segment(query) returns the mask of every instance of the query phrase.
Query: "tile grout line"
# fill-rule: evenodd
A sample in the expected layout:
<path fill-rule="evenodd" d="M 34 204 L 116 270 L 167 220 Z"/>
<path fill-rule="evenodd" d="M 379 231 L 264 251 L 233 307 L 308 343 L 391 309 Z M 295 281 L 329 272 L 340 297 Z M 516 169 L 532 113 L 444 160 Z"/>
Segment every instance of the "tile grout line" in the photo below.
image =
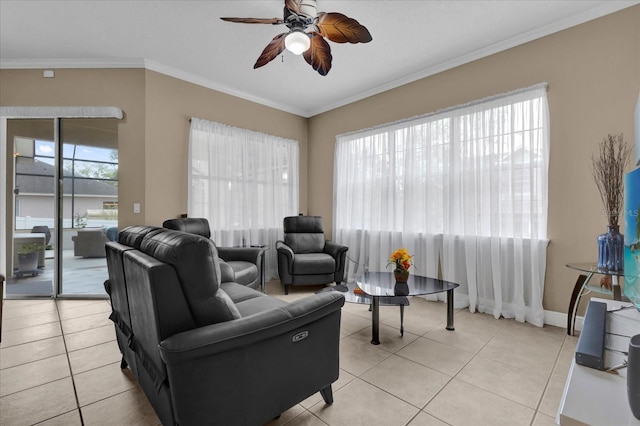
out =
<path fill-rule="evenodd" d="M 548 378 L 535 409 L 533 409 L 519 402 L 495 393 L 489 390 L 484 389 L 466 381 L 459 379 L 462 382 L 477 389 L 487 392 L 497 397 L 502 398 L 526 408 L 534 410 L 534 414 L 529 425 L 532 425 L 536 417 L 539 412 L 539 408 L 547 388 L 553 372 L 557 364 L 561 352 L 566 340 L 566 336 L 561 345 L 555 360 L 554 365 Z M 488 341 L 482 345 L 482 346 L 464 366 L 448 381 L 446 385 L 441 388 L 421 410 L 422 412 L 429 403 L 435 399 L 450 382 L 460 374 L 465 367 L 471 363 L 475 358 L 479 356 L 483 358 L 480 353 L 490 342 L 504 327 L 503 325 L 500 329 L 496 330 Z M 499 363 L 525 371 L 529 371 L 498 360 L 491 360 Z M 434 341 L 424 335 L 420 337 Z M 435 341 L 442 344 L 446 343 Z M 439 420 L 443 421 L 445 420 L 439 419 Z"/>
<path fill-rule="evenodd" d="M 84 426 L 84 421 L 82 411 L 80 407 L 78 394 L 76 386 L 75 379 L 72 368 L 69 355 L 69 351 L 67 345 L 65 333 L 62 327 L 62 321 L 60 318 L 60 310 L 59 312 L 57 301 L 54 301 L 56 308 L 56 312 L 58 315 L 61 330 L 62 334 L 63 342 L 65 349 L 65 354 L 67 358 L 68 365 L 75 399 L 78 412 L 80 419 L 80 425 Z"/>
<path fill-rule="evenodd" d="M 479 353 L 489 342 L 489 341 L 495 337 L 502 327 L 496 331 L 486 343 L 474 354 L 467 363 L 458 370 L 455 375 L 451 376 L 447 382 L 420 410 L 420 412 L 424 412 L 429 415 L 445 423 L 450 424 L 444 420 L 437 417 L 432 414 L 425 411 L 424 410 L 429 404 L 431 402 L 450 384 L 465 367 L 471 363 L 471 362 Z M 441 344 L 446 344 L 429 338 L 423 335 L 422 337 L 429 340 L 437 342 Z M 456 348 L 450 345 L 446 345 L 451 347 Z M 443 374 L 447 373 L 439 372 Z M 428 334 L 428 332 L 424 334 Z"/>
<path fill-rule="evenodd" d="M 567 340 L 566 334 L 563 338 L 563 341 L 561 345 L 557 355 L 553 366 L 551 370 L 551 373 L 547 379 L 545 386 L 536 406 L 536 414 L 532 420 L 531 425 L 532 426 L 536 418 L 538 413 L 543 400 L 553 376 L 554 371 L 558 365 L 559 360 Z"/>

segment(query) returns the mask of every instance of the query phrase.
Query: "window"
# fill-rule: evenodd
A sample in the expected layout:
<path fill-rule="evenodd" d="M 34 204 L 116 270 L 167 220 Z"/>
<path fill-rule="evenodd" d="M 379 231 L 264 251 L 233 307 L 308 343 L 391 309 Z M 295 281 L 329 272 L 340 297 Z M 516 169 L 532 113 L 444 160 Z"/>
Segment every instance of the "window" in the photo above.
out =
<path fill-rule="evenodd" d="M 421 275 L 435 276 L 440 261 L 451 280 L 462 281 L 464 289 L 479 279 L 489 289 L 499 275 L 535 274 L 514 279 L 522 281 L 525 297 L 532 296 L 536 311 L 534 323 L 541 319 L 545 261 L 532 266 L 539 258 L 546 259 L 547 182 L 549 139 L 546 85 L 541 85 L 397 123 L 337 137 L 334 178 L 334 230 L 336 240 L 350 247 L 350 257 L 358 257 L 356 272 L 383 269 L 388 255 L 399 245 L 409 246 L 417 257 L 415 262 L 423 267 Z M 477 271 L 487 265 L 479 260 L 492 245 L 496 256 L 481 261 L 494 261 L 495 268 L 486 273 Z M 528 272 L 500 271 L 501 265 L 519 261 Z M 499 304 L 488 301 L 468 300 L 492 311 Z M 535 260 L 527 258 L 533 250 L 545 251 L 534 253 Z M 523 294 L 507 289 L 515 298 Z M 516 316 L 502 309 L 498 314 Z M 498 292 L 491 289 L 491 299 Z M 518 308 L 524 315 L 525 305 Z"/>
<path fill-rule="evenodd" d="M 298 214 L 298 165 L 299 161 L 298 142 L 195 118 L 191 120 L 190 140 L 189 217 L 203 217 L 209 220 L 213 240 L 220 246 L 263 245 L 273 247 L 276 241 L 283 238 L 283 217 Z M 268 250 L 266 254 L 266 279 L 276 275 L 276 250 Z"/>
<path fill-rule="evenodd" d="M 117 149 L 71 144 L 63 144 L 63 153 L 64 193 L 63 197 L 65 208 L 64 227 L 69 228 L 87 225 L 87 218 L 92 226 L 117 226 L 118 170 L 118 153 Z M 44 224 L 54 229 L 53 210 L 55 167 L 55 142 L 20 138 L 15 155 L 16 177 L 16 229 L 30 229 L 35 224 L 39 225 Z M 44 212 L 48 212 L 44 218 L 40 217 Z"/>

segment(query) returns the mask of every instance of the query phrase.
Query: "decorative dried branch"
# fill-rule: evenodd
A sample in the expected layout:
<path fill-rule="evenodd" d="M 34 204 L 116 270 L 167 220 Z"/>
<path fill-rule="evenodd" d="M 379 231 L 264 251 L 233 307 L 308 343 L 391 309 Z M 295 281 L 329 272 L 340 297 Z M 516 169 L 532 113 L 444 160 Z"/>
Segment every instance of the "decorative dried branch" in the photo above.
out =
<path fill-rule="evenodd" d="M 591 171 L 599 191 L 603 203 L 604 213 L 608 216 L 608 226 L 617 226 L 623 200 L 624 192 L 624 175 L 626 164 L 631 156 L 632 150 L 630 146 L 624 141 L 623 134 L 615 135 L 609 134 L 602 141 L 599 146 L 599 152 L 597 157 L 592 156 L 592 160 Z"/>

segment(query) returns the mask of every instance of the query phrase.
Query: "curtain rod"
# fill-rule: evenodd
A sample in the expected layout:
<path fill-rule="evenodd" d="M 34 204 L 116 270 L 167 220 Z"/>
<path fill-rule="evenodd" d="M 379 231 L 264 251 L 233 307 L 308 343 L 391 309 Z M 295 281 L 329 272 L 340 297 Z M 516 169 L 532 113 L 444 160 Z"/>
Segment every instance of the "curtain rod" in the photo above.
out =
<path fill-rule="evenodd" d="M 344 137 L 363 132 L 367 132 L 385 127 L 401 124 L 425 118 L 438 114 L 445 113 L 479 104 L 496 100 L 523 93 L 544 88 L 547 92 L 549 89 L 549 85 L 547 82 L 543 82 L 530 86 L 499 94 L 490 96 L 465 103 L 445 108 L 432 112 L 378 125 L 368 128 L 353 131 L 337 135 L 336 137 Z"/>

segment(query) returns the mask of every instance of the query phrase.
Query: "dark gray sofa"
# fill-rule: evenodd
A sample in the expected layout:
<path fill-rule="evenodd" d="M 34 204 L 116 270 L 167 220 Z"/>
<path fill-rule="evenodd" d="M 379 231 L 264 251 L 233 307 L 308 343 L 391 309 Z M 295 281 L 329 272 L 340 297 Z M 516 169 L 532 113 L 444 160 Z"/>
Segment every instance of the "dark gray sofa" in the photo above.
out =
<path fill-rule="evenodd" d="M 129 365 L 163 424 L 259 425 L 269 421 L 316 392 L 320 392 L 326 403 L 333 403 L 331 385 L 339 376 L 339 326 L 344 297 L 337 292 L 326 292 L 288 303 L 234 282 L 221 282 L 221 270 L 215 243 L 202 236 L 155 227 L 135 226 L 121 230 L 117 242 L 106 243 L 109 279 L 105 284 L 113 309 L 111 317 L 115 324 L 118 343 L 123 355 L 122 369 Z"/>

